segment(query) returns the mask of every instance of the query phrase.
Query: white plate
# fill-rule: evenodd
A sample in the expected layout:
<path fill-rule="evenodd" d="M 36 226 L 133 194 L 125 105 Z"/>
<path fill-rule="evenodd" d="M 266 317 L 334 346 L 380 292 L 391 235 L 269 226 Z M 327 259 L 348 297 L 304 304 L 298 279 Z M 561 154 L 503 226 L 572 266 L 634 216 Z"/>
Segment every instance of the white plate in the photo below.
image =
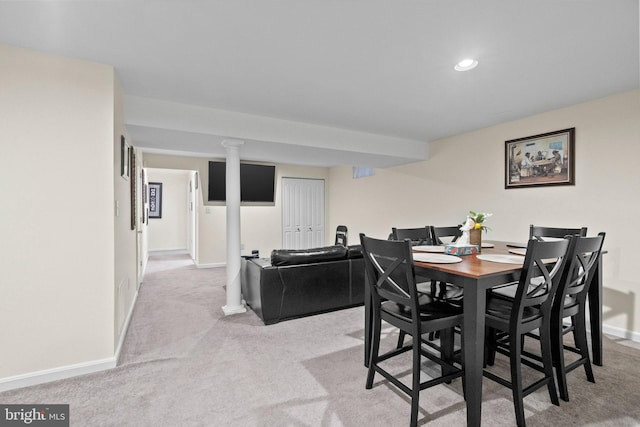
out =
<path fill-rule="evenodd" d="M 491 243 L 488 243 L 482 242 L 481 245 L 482 248 L 491 248 L 495 247 L 495 244 Z"/>
<path fill-rule="evenodd" d="M 526 255 L 526 248 L 512 248 L 514 249 L 509 249 L 509 252 L 512 253 L 519 255 L 523 255 L 522 256 Z"/>
<path fill-rule="evenodd" d="M 476 256 L 478 257 L 476 258 L 486 261 L 494 262 L 498 263 L 517 264 L 522 264 L 525 259 L 521 256 L 512 255 L 494 254 L 481 254 Z"/>
<path fill-rule="evenodd" d="M 423 245 L 417 245 L 419 246 L 415 246 L 412 248 L 414 251 L 429 252 L 444 253 L 445 247 L 443 246 Z"/>
<path fill-rule="evenodd" d="M 433 263 L 457 263 L 463 261 L 460 257 L 449 255 L 433 253 L 414 253 L 413 255 L 414 261 Z"/>
<path fill-rule="evenodd" d="M 526 243 L 507 243 L 506 246 L 508 247 L 521 248 L 525 248 L 529 245 Z"/>

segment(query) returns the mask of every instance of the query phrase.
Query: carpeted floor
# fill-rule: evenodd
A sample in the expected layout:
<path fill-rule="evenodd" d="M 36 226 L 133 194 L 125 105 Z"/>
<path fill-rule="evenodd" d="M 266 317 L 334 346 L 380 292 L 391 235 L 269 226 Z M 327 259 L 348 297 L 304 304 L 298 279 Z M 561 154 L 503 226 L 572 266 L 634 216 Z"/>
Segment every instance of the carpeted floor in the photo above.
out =
<path fill-rule="evenodd" d="M 150 260 L 118 367 L 111 370 L 41 385 L 0 393 L 1 403 L 70 403 L 71 426 L 406 426 L 409 421 L 409 399 L 377 376 L 372 390 L 364 390 L 366 371 L 363 365 L 363 307 L 355 308 L 264 326 L 253 312 L 224 317 L 221 308 L 225 303 L 225 269 L 196 269 L 185 255 L 155 255 Z M 604 367 L 594 367 L 597 384 L 588 383 L 581 369 L 569 374 L 570 402 L 562 402 L 560 407 L 552 406 L 544 389 L 524 398 L 528 426 L 640 426 L 640 368 L 640 350 L 605 338 Z M 449 385 L 441 385 L 421 392 L 420 424 L 432 426 L 465 426 L 466 419 L 460 379 Z M 515 424 L 510 391 L 486 379 L 483 386 L 483 426 L 509 426 Z M 388 328 L 384 345 L 393 346 L 397 334 Z M 506 370 L 508 365 L 499 358 L 496 368 Z M 409 365 L 398 363 L 392 369 L 406 370 Z M 425 362 L 424 374 L 431 369 Z"/>

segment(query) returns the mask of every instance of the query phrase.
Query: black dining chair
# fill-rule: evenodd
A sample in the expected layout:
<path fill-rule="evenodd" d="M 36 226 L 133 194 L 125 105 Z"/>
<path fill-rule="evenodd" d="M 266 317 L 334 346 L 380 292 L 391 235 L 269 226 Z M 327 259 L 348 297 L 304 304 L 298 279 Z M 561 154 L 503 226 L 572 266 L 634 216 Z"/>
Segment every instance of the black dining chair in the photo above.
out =
<path fill-rule="evenodd" d="M 427 245 L 433 245 L 433 239 L 431 233 L 431 226 L 424 226 L 426 227 L 412 228 L 399 228 L 393 227 L 392 232 L 390 236 L 390 240 L 396 240 L 401 241 L 407 239 L 411 241 L 412 246 Z M 424 293 L 432 294 L 432 290 L 435 291 L 435 283 L 430 278 L 424 277 L 417 277 L 417 281 L 421 284 L 420 289 Z M 399 337 L 398 347 L 401 347 L 405 335 L 402 332 Z"/>
<path fill-rule="evenodd" d="M 408 239 L 412 241 L 412 246 L 425 245 L 436 245 L 432 232 L 433 228 L 432 225 L 418 228 L 392 228 L 391 240 L 401 240 Z M 418 276 L 417 279 L 418 282 L 417 287 L 419 292 L 423 293 L 435 298 L 444 299 L 449 296 L 451 300 L 456 300 L 461 305 L 461 289 L 456 287 L 457 289 L 451 288 L 450 294 L 447 294 L 447 286 L 444 284 L 438 288 L 437 282 L 426 277 Z M 405 333 L 401 331 L 399 335 L 398 344 L 398 349 L 402 346 L 404 341 Z M 423 343 L 436 347 L 429 342 L 434 340 L 435 334 L 433 331 Z"/>
<path fill-rule="evenodd" d="M 568 251 L 567 263 L 559 286 L 554 297 L 551 313 L 551 334 L 553 357 L 560 398 L 569 402 L 566 374 L 580 366 L 584 366 L 585 373 L 588 381 L 595 383 L 587 341 L 586 319 L 587 305 L 586 301 L 589 290 L 602 249 L 606 233 L 602 232 L 594 237 L 584 237 L 578 236 L 572 239 L 571 245 Z M 581 356 L 569 364 L 565 364 L 565 350 Z M 574 346 L 564 342 L 564 335 L 573 332 Z M 570 324 L 565 326 L 562 320 L 570 318 Z"/>
<path fill-rule="evenodd" d="M 449 226 L 439 227 L 431 226 L 431 233 L 434 245 L 443 245 L 447 242 L 455 242 L 462 235 L 462 231 L 460 230 L 461 224 L 456 226 Z M 446 239 L 443 241 L 442 239 Z"/>
<path fill-rule="evenodd" d="M 463 288 L 457 286 L 446 282 L 439 282 L 437 284 L 432 281 L 430 289 L 431 295 L 437 298 L 460 304 L 462 303 L 463 292 Z M 460 229 L 461 225 L 455 226 L 438 227 L 432 226 L 430 227 L 432 240 L 434 245 L 444 245 L 445 241 L 453 243 L 462 235 L 462 231 Z M 417 288 L 421 291 L 424 291 L 424 285 L 421 285 Z"/>
<path fill-rule="evenodd" d="M 339 225 L 336 230 L 335 243 L 335 245 L 341 245 L 346 247 L 347 245 L 347 233 L 348 231 L 347 226 L 343 225 Z"/>
<path fill-rule="evenodd" d="M 486 339 L 487 356 L 485 360 L 490 367 L 495 363 L 495 352 L 508 355 L 510 364 L 510 379 L 504 378 L 488 368 L 484 370 L 484 376 L 512 390 L 517 426 L 526 426 L 523 399 L 532 392 L 546 385 L 548 390 L 551 402 L 555 405 L 559 405 L 554 376 L 550 333 L 551 311 L 554 294 L 559 285 L 566 259 L 567 250 L 570 242 L 569 238 L 556 241 L 541 241 L 534 239 L 529 240 L 521 274 L 514 298 L 508 298 L 498 294 L 490 293 L 487 298 L 487 309 L 485 317 L 487 330 Z M 523 357 L 524 335 L 538 329 L 540 334 L 539 342 L 542 365 Z M 525 387 L 522 378 L 522 363 L 542 373 L 543 377 Z"/>
<path fill-rule="evenodd" d="M 583 365 L 588 382 L 595 383 L 587 341 L 586 319 L 587 305 L 586 301 L 591 283 L 593 279 L 599 258 L 601 256 L 605 233 L 601 232 L 595 237 L 573 236 L 566 255 L 566 264 L 561 276 L 560 283 L 554 295 L 551 311 L 550 331 L 553 361 L 560 398 L 569 402 L 568 387 L 566 377 L 567 373 Z M 581 356 L 569 364 L 565 363 L 565 350 Z M 523 355 L 533 360 L 541 362 L 543 358 L 538 354 L 523 350 Z M 574 345 L 565 342 L 563 336 L 573 331 Z M 525 335 L 540 340 L 539 334 L 531 332 Z M 564 325 L 564 319 L 570 318 L 570 324 Z"/>
<path fill-rule="evenodd" d="M 546 240 L 544 238 L 561 239 L 567 236 L 579 235 L 580 236 L 586 236 L 587 232 L 587 227 L 575 228 L 566 228 L 552 227 L 538 226 L 531 224 L 529 232 L 529 239 Z M 516 284 L 506 284 L 503 286 L 498 286 L 491 289 L 489 293 L 498 294 L 503 296 L 512 297 L 515 295 Z"/>
<path fill-rule="evenodd" d="M 545 237 L 558 238 L 563 238 L 568 235 L 572 235 L 587 236 L 587 227 L 575 228 L 566 228 L 550 227 L 538 226 L 531 224 L 529 232 L 529 239 L 536 238 L 541 239 Z"/>
<path fill-rule="evenodd" d="M 379 373 L 391 383 L 411 398 L 411 411 L 410 426 L 417 426 L 420 391 L 444 382 L 448 382 L 462 375 L 463 370 L 453 364 L 453 329 L 462 323 L 462 311 L 461 307 L 438 301 L 417 291 L 411 244 L 410 240 L 401 241 L 376 239 L 360 234 L 361 243 L 365 266 L 366 276 L 372 299 L 372 318 L 371 347 L 366 384 L 366 389 L 372 389 L 375 374 Z M 394 348 L 380 355 L 382 320 L 412 337 L 411 343 Z M 408 351 L 412 351 L 411 386 L 404 384 L 399 377 L 391 373 L 384 362 Z M 441 375 L 421 382 L 421 363 L 423 356 L 441 365 Z M 422 346 L 421 335 L 433 331 L 440 331 L 440 355 Z"/>
<path fill-rule="evenodd" d="M 393 227 L 391 235 L 392 240 L 402 240 L 409 239 L 413 246 L 422 245 L 432 245 L 433 243 L 430 230 L 430 226 L 424 226 L 426 227 L 414 228 L 399 228 Z"/>

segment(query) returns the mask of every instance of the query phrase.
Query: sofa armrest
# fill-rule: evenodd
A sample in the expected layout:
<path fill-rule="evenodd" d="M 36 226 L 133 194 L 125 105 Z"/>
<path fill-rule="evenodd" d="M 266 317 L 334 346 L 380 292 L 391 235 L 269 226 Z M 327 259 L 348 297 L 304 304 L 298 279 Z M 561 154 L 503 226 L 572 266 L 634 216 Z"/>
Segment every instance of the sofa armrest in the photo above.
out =
<path fill-rule="evenodd" d="M 245 301 L 251 308 L 263 321 L 266 324 L 274 323 L 279 321 L 282 298 L 284 287 L 279 275 L 278 268 L 271 266 L 269 259 L 259 258 L 242 259 L 241 270 L 241 285 L 243 297 Z"/>

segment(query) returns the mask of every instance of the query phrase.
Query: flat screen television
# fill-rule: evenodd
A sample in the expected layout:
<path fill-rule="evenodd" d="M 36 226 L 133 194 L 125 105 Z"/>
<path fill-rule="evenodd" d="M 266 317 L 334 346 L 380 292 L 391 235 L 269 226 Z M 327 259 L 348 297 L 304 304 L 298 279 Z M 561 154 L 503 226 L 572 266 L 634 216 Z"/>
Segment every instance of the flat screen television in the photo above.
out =
<path fill-rule="evenodd" d="M 275 166 L 271 165 L 261 165 L 242 163 L 240 165 L 240 178 L 241 202 L 262 202 L 273 203 L 275 190 Z M 218 161 L 209 161 L 208 198 L 209 201 L 226 201 L 226 163 Z"/>

